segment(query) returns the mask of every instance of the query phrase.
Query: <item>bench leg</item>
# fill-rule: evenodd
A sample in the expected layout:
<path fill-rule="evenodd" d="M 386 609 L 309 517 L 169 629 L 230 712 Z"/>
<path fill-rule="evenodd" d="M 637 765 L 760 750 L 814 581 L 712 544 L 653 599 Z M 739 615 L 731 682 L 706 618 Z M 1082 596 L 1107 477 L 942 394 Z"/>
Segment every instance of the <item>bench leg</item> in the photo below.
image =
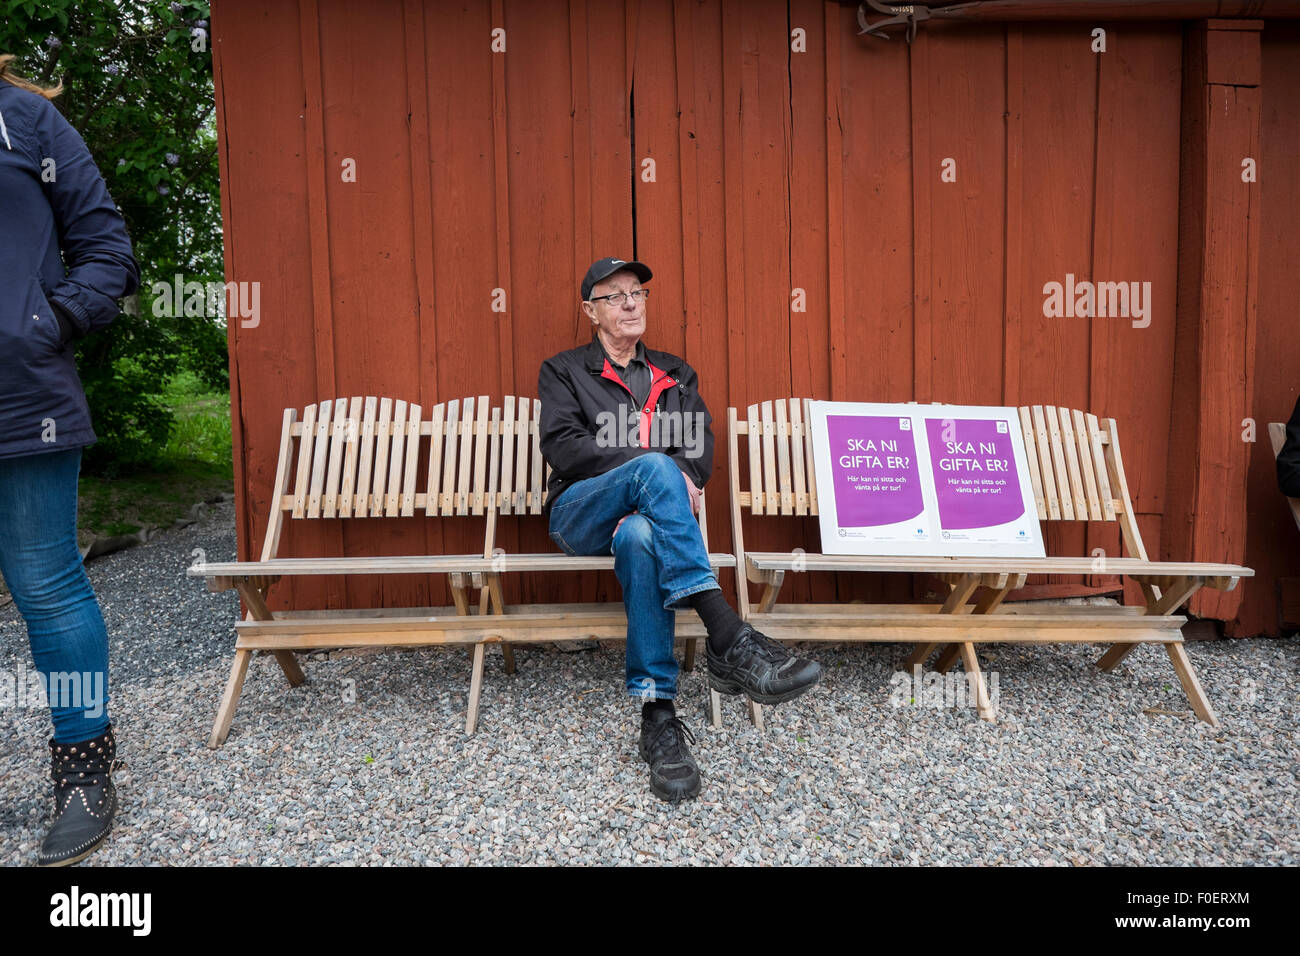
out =
<path fill-rule="evenodd" d="M 498 573 L 485 576 L 486 591 L 489 597 L 488 607 L 492 608 L 492 613 L 503 616 L 506 612 L 503 591 Z M 505 674 L 515 674 L 515 660 L 512 646 L 508 641 L 501 644 Z M 484 607 L 480 610 L 482 614 L 488 608 Z"/>
<path fill-rule="evenodd" d="M 923 665 L 933 651 L 940 645 L 934 642 L 918 644 L 906 660 L 906 669 L 910 672 L 916 665 Z"/>
<path fill-rule="evenodd" d="M 1105 671 L 1111 670 L 1139 645 L 1135 643 L 1118 643 L 1111 646 L 1100 659 L 1096 662 L 1096 666 Z"/>
<path fill-rule="evenodd" d="M 1163 593 L 1155 590 L 1149 583 L 1142 582 L 1142 590 L 1147 603 L 1146 614 L 1162 616 L 1171 614 L 1185 603 L 1203 585 L 1203 579 L 1199 577 L 1174 578 Z M 1103 670 L 1111 670 L 1139 645 L 1130 643 L 1118 643 L 1111 646 L 1097 662 L 1097 666 Z"/>
<path fill-rule="evenodd" d="M 473 659 L 466 722 L 466 734 L 473 734 L 476 728 L 479 706 L 479 699 L 482 683 L 483 670 L 486 645 L 480 642 L 473 645 Z"/>
<path fill-rule="evenodd" d="M 973 643 L 965 642 L 960 645 L 960 651 L 967 674 L 972 675 L 975 687 L 976 703 L 979 718 L 988 721 L 996 721 L 996 711 L 990 702 Z"/>
<path fill-rule="evenodd" d="M 1182 642 L 1171 642 L 1164 645 L 1185 692 L 1197 716 L 1203 721 L 1215 727 L 1219 726 L 1219 721 L 1204 692 L 1194 672 Z"/>
<path fill-rule="evenodd" d="M 247 671 L 252 652 L 246 649 L 237 649 L 228 680 L 226 684 L 207 746 L 213 749 L 219 748 L 227 738 Z"/>
<path fill-rule="evenodd" d="M 682 667 L 683 671 L 688 672 L 692 672 L 694 668 L 697 642 L 698 638 L 688 638 L 685 643 L 684 661 Z"/>
<path fill-rule="evenodd" d="M 273 652 L 291 687 L 299 686 L 306 681 L 306 677 L 292 651 L 281 650 Z"/>
<path fill-rule="evenodd" d="M 939 657 L 934 668 L 940 673 L 946 673 L 961 654 L 961 646 L 958 644 L 948 644 Z"/>

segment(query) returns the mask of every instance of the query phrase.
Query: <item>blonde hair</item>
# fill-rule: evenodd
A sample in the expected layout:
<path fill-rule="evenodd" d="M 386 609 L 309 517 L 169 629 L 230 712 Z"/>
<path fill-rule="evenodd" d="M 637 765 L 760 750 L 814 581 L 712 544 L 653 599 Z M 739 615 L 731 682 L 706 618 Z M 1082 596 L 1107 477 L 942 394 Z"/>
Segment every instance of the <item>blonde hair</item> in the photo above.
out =
<path fill-rule="evenodd" d="M 11 71 L 11 63 L 16 57 L 12 54 L 0 54 L 0 79 L 20 88 L 36 93 L 52 100 L 63 91 L 63 84 L 61 80 L 54 88 L 43 87 Z"/>

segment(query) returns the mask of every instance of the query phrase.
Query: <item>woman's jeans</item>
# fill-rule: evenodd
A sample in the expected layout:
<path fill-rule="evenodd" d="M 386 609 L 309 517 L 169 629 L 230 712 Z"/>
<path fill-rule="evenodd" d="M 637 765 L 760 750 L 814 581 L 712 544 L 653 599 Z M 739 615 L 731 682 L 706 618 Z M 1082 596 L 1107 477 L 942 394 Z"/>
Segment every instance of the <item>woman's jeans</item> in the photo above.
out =
<path fill-rule="evenodd" d="M 646 700 L 675 698 L 678 667 L 673 652 L 675 609 L 689 607 L 689 595 L 719 587 L 707 555 L 682 474 L 674 460 L 663 454 L 650 452 L 599 476 L 575 482 L 562 493 L 550 510 L 549 527 L 551 539 L 568 555 L 614 555 L 616 575 L 622 587 L 628 620 L 626 660 L 626 689 L 629 694 Z"/>
<path fill-rule="evenodd" d="M 0 459 L 0 572 L 26 622 L 35 667 L 43 679 L 58 742 L 78 742 L 101 735 L 108 725 L 108 643 L 104 621 L 78 551 L 76 536 L 80 448 Z M 17 698 L 30 702 L 35 695 L 20 689 Z"/>

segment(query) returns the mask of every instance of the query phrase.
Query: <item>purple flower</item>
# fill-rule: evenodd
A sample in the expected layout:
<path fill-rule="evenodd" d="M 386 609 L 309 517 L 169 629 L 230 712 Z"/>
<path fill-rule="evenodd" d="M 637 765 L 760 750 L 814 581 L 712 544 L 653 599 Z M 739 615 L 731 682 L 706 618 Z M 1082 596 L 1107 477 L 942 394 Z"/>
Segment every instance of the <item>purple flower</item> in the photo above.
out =
<path fill-rule="evenodd" d="M 165 160 L 168 165 L 175 166 L 179 163 L 179 158 L 178 154 L 169 152 L 165 154 Z"/>
<path fill-rule="evenodd" d="M 172 13 L 179 15 L 182 11 L 184 9 L 182 4 L 178 2 L 173 2 L 169 4 L 169 6 Z"/>
<path fill-rule="evenodd" d="M 123 167 L 127 165 L 127 160 L 124 158 L 120 158 L 117 162 L 117 167 Z"/>
<path fill-rule="evenodd" d="M 196 27 L 205 28 L 208 26 L 208 21 L 201 19 L 194 22 Z"/>
<path fill-rule="evenodd" d="M 47 47 L 52 50 L 57 49 L 62 46 L 61 40 L 53 35 L 49 35 L 44 42 Z"/>
<path fill-rule="evenodd" d="M 170 189 L 165 185 L 159 185 L 157 188 L 158 194 L 165 197 L 165 196 L 169 195 Z"/>
<path fill-rule="evenodd" d="M 117 75 L 120 71 L 120 66 L 116 63 L 110 63 L 105 66 L 105 72 L 111 75 Z"/>

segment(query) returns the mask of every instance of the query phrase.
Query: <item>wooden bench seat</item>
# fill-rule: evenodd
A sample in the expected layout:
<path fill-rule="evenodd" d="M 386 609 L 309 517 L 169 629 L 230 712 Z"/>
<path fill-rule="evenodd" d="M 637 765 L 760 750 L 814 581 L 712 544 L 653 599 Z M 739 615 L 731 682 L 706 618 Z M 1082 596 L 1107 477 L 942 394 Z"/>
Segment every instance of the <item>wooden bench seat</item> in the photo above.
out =
<path fill-rule="evenodd" d="M 569 556 L 562 553 L 507 553 L 497 546 L 496 532 L 499 515 L 540 523 L 549 469 L 541 456 L 538 433 L 540 401 L 508 395 L 495 407 L 483 396 L 438 404 L 426 412 L 417 404 L 372 397 L 340 398 L 305 407 L 300 422 L 297 409 L 285 409 L 271 509 L 259 561 L 196 563 L 187 573 L 206 579 L 210 591 L 238 590 L 249 612 L 236 626 L 235 658 L 208 744 L 217 748 L 227 737 L 253 652 L 272 652 L 292 686 L 306 680 L 293 651 L 360 646 L 469 645 L 473 652 L 465 732 L 476 728 L 486 646 L 501 644 L 507 674 L 515 670 L 511 644 L 591 638 L 625 639 L 627 622 L 622 602 L 543 605 L 507 605 L 502 576 L 513 573 L 569 573 L 614 569 L 614 556 Z M 474 554 L 443 555 L 278 557 L 284 520 L 359 520 L 375 517 L 427 520 L 483 519 L 483 548 Z M 269 589 L 286 576 L 355 575 L 445 575 L 455 604 L 446 608 L 311 609 L 272 613 L 266 601 Z M 696 641 L 706 635 L 697 614 L 678 612 L 678 636 L 686 640 L 685 669 L 693 668 Z M 733 553 L 714 553 L 709 562 L 716 569 L 736 566 Z M 707 545 L 703 497 L 698 520 Z"/>
<path fill-rule="evenodd" d="M 829 555 L 812 552 L 749 552 L 744 549 L 744 521 L 777 516 L 817 516 L 818 508 L 809 398 L 751 404 L 742 418 L 737 408 L 728 409 L 728 445 L 732 524 L 742 615 L 761 631 L 777 639 L 900 642 L 916 644 L 907 666 L 922 665 L 933 651 L 942 649 L 936 667 L 944 672 L 961 656 L 974 684 L 979 715 L 986 720 L 995 718 L 972 645 L 981 642 L 1054 643 L 1106 643 L 1112 645 L 1097 663 L 1109 670 L 1141 643 L 1160 643 L 1165 649 L 1197 716 L 1214 725 L 1218 721 L 1185 655 L 1181 628 L 1187 619 L 1174 613 L 1202 586 L 1230 590 L 1253 570 L 1231 564 L 1150 561 L 1142 542 L 1129 493 L 1114 420 L 1046 405 L 1018 408 L 1038 517 L 1044 521 L 1116 521 L 1128 556 L 997 558 Z M 894 605 L 826 604 L 779 605 L 777 601 L 787 574 L 814 572 L 891 573 L 923 574 L 937 581 L 944 600 L 938 604 Z M 1145 599 L 1144 607 L 1006 605 L 1005 596 L 1023 586 L 1029 574 L 1125 576 L 1138 583 Z M 761 597 L 754 603 L 744 581 L 762 585 Z M 751 707 L 751 715 L 761 727 L 761 708 Z"/>

